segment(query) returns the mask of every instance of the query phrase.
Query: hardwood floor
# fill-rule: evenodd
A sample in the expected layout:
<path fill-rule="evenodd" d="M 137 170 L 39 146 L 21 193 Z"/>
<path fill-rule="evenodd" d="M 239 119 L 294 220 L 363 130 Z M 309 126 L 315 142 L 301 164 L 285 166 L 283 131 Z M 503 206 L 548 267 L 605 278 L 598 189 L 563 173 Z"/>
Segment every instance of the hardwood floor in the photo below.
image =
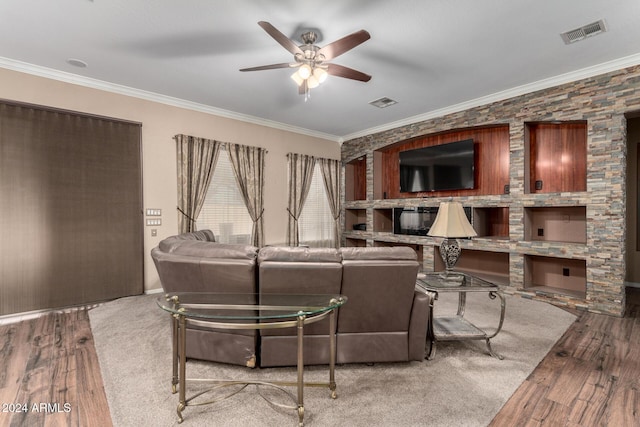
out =
<path fill-rule="evenodd" d="M 622 427 L 640 426 L 640 289 L 627 287 L 627 310 L 624 318 L 619 318 L 588 313 L 582 313 L 533 372 L 521 385 L 492 421 L 491 426 L 611 426 Z"/>
<path fill-rule="evenodd" d="M 628 427 L 640 425 L 640 289 L 627 288 L 627 311 L 624 319 L 583 312 L 533 372 L 523 383 L 492 421 L 491 426 L 604 426 Z M 67 312 L 51 313 L 31 320 L 0 326 L 0 427 L 80 426 L 107 427 L 112 425 L 86 308 Z"/>
<path fill-rule="evenodd" d="M 61 426 L 75 426 L 108 427 L 112 424 L 86 308 L 66 312 L 50 313 L 35 319 L 0 326 L 0 426 L 22 427 Z"/>

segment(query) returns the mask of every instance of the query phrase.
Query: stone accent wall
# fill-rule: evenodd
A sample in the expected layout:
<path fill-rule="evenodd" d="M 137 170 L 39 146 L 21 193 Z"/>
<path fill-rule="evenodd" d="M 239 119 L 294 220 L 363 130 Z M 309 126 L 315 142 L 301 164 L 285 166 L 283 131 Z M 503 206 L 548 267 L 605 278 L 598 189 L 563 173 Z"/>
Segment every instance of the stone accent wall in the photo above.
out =
<path fill-rule="evenodd" d="M 344 202 L 344 178 L 342 183 L 343 205 L 347 208 L 361 208 L 367 211 L 367 230 L 372 230 L 373 209 L 397 206 L 438 206 L 438 198 L 421 199 L 373 200 L 374 151 L 409 138 L 445 131 L 496 124 L 508 124 L 510 135 L 510 194 L 502 195 L 460 197 L 455 199 L 474 207 L 509 206 L 509 239 L 490 242 L 480 239 L 463 242 L 463 255 L 465 248 L 509 253 L 510 283 L 504 291 L 575 308 L 621 316 L 624 312 L 625 300 L 625 222 L 626 124 L 625 113 L 640 111 L 640 65 L 524 95 L 347 141 L 342 146 L 342 159 L 344 163 L 365 155 L 367 160 L 367 201 Z M 525 193 L 525 123 L 545 121 L 579 121 L 587 121 L 587 192 L 570 193 L 530 194 Z M 586 261 L 587 288 L 585 299 L 551 293 L 533 292 L 524 287 L 524 255 L 534 255 L 582 259 Z M 587 207 L 587 245 L 570 243 L 524 242 L 524 208 L 534 206 L 571 206 L 582 205 Z M 365 239 L 368 245 L 373 245 L 376 240 L 407 243 L 407 238 L 400 239 L 391 234 L 380 236 L 370 231 L 357 233 L 345 229 L 345 236 Z M 423 264 L 425 270 L 433 269 L 433 251 L 426 248 L 434 245 L 430 238 L 416 238 L 412 243 L 425 245 Z"/>

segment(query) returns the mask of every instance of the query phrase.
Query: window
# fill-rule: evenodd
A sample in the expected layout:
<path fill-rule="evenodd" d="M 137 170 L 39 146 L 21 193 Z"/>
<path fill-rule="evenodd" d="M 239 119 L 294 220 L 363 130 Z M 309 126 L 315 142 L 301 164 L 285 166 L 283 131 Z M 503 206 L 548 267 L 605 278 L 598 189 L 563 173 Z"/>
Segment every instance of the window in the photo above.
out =
<path fill-rule="evenodd" d="M 196 226 L 198 230 L 208 229 L 212 230 L 218 242 L 225 243 L 251 244 L 251 237 L 253 222 L 248 212 L 239 189 L 226 148 L 222 148 L 218 157 L 214 172 L 206 197 L 205 202 L 196 222 Z"/>
<path fill-rule="evenodd" d="M 332 247 L 332 239 L 334 231 L 334 222 L 327 197 L 321 170 L 319 165 L 315 164 L 311 185 L 301 214 L 298 221 L 299 229 L 299 243 L 302 245 L 307 245 L 311 247 Z"/>

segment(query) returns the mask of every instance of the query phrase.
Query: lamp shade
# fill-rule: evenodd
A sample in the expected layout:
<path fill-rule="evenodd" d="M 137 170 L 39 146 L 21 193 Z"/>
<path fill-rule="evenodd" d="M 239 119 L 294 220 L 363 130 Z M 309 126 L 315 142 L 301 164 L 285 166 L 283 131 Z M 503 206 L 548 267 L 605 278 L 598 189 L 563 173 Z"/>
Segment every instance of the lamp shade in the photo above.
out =
<path fill-rule="evenodd" d="M 442 202 L 440 204 L 436 218 L 428 232 L 427 235 L 435 237 L 456 238 L 464 238 L 477 236 L 477 234 L 469 222 L 465 214 L 462 204 L 458 202 Z"/>

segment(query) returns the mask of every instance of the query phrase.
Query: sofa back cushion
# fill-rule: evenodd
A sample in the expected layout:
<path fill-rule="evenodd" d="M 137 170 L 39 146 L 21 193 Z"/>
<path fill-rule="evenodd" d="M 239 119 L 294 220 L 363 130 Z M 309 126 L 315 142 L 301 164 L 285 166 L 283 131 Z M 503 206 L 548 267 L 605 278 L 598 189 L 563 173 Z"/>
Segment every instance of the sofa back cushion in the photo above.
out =
<path fill-rule="evenodd" d="M 341 258 L 338 250 L 330 248 L 275 247 L 265 247 L 260 250 L 258 257 L 260 293 L 312 293 L 323 294 L 340 293 L 342 272 Z"/>
<path fill-rule="evenodd" d="M 261 249 L 258 257 L 259 279 L 259 294 L 272 293 L 297 294 L 339 294 L 341 289 L 342 267 L 338 250 L 329 248 L 275 247 L 266 247 Z M 324 320 L 305 326 L 305 336 L 320 335 L 329 335 L 328 319 Z M 284 329 L 273 329 L 260 331 L 262 336 L 284 336 L 297 334 L 294 327 Z M 263 342 L 268 353 L 270 348 L 267 342 Z"/>
<path fill-rule="evenodd" d="M 408 247 L 359 247 L 359 248 L 341 248 L 343 272 L 341 293 L 348 297 L 348 301 L 339 311 L 338 332 L 349 333 L 384 332 L 408 332 L 416 279 L 419 268 L 415 251 Z"/>
<path fill-rule="evenodd" d="M 202 237 L 192 232 L 185 235 L 174 236 L 164 240 L 151 253 L 161 281 L 164 292 L 226 292 L 257 293 L 256 276 L 256 262 L 258 249 L 254 246 L 225 244 L 207 240 L 200 240 L 200 237 L 208 239 L 213 237 L 213 233 L 204 231 Z"/>

